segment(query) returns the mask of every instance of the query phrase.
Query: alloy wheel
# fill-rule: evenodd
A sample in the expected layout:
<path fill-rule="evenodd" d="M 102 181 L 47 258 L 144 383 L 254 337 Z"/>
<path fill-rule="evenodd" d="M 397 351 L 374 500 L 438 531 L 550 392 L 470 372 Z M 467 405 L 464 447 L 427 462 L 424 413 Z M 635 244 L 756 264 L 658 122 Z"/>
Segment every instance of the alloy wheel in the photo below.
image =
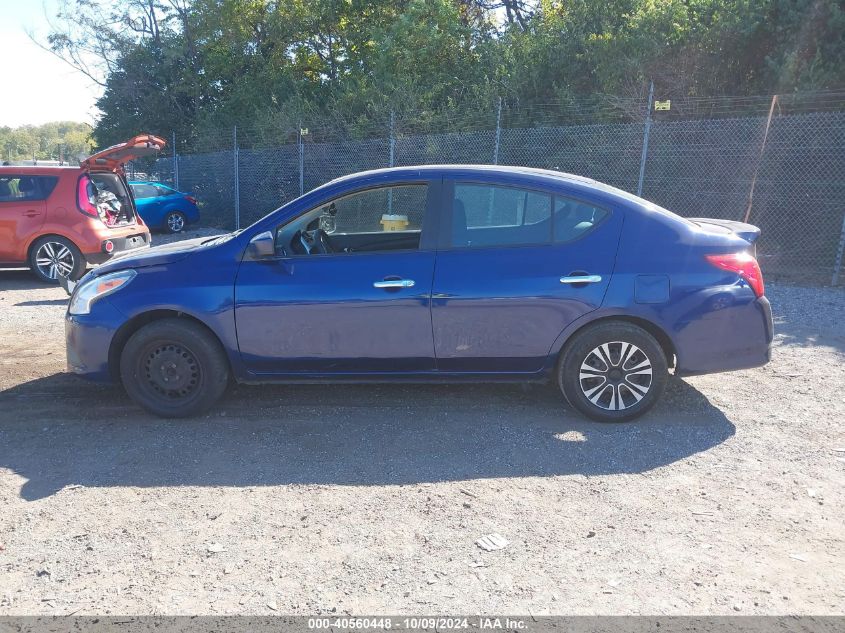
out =
<path fill-rule="evenodd" d="M 46 242 L 38 248 L 35 258 L 36 265 L 43 276 L 54 281 L 60 277 L 67 277 L 74 269 L 75 263 L 73 254 L 69 248 L 60 242 Z"/>
<path fill-rule="evenodd" d="M 185 222 L 183 216 L 179 213 L 170 213 L 167 218 L 167 224 L 170 231 L 174 233 L 181 231 L 184 227 Z"/>
<path fill-rule="evenodd" d="M 604 410 L 615 411 L 628 409 L 642 400 L 650 390 L 652 383 L 652 363 L 646 354 L 637 346 L 629 342 L 615 341 L 601 344 L 588 353 L 581 364 L 579 375 L 579 382 L 582 393 L 594 405 Z"/>

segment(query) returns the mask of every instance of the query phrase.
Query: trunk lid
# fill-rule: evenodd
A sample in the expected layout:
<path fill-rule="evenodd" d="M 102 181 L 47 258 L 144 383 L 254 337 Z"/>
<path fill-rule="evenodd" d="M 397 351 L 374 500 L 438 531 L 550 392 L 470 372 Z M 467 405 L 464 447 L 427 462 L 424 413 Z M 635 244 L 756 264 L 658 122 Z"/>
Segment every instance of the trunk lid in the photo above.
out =
<path fill-rule="evenodd" d="M 140 134 L 128 140 L 100 151 L 90 156 L 81 162 L 81 166 L 90 170 L 105 170 L 117 172 L 122 172 L 124 163 L 140 158 L 154 156 L 163 149 L 166 143 L 162 138 L 147 134 Z"/>

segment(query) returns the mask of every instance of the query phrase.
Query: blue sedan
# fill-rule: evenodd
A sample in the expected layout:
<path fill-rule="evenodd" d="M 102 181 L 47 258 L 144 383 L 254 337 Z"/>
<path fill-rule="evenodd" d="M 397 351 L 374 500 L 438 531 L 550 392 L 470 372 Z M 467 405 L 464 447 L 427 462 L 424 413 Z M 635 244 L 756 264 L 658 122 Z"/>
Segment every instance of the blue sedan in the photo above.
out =
<path fill-rule="evenodd" d="M 647 412 L 660 397 L 671 368 L 678 377 L 754 367 L 768 363 L 773 332 L 771 313 L 753 247 L 760 230 L 747 224 L 708 219 L 688 220 L 623 191 L 586 178 L 529 168 L 482 166 L 424 166 L 369 171 L 332 181 L 289 203 L 240 232 L 163 246 L 115 260 L 88 273 L 74 289 L 65 319 L 69 370 L 92 379 L 120 381 L 132 399 L 153 413 L 169 417 L 193 416 L 209 408 L 224 393 L 230 376 L 243 383 L 315 381 L 553 381 L 573 408 L 598 421 L 626 421 Z"/>
<path fill-rule="evenodd" d="M 137 209 L 143 220 L 150 227 L 159 229 L 171 233 L 177 233 L 181 231 L 189 224 L 198 222 L 200 217 L 196 198 L 186 193 L 180 192 L 166 185 L 156 182 L 147 182 L 133 181 L 129 183 Z"/>

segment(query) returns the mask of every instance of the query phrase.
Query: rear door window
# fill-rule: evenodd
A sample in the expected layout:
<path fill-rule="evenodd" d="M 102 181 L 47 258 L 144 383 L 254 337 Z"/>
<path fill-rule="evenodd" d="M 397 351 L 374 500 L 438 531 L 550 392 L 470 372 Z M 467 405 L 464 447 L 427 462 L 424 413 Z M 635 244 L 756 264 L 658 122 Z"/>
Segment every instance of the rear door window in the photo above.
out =
<path fill-rule="evenodd" d="M 453 197 L 451 247 L 478 247 L 535 245 L 570 242 L 590 231 L 609 215 L 609 211 L 585 201 L 536 190 L 498 185 L 467 183 L 456 183 Z"/>
<path fill-rule="evenodd" d="M 0 179 L 0 202 L 30 201 L 45 200 L 52 192 L 58 181 L 58 177 L 50 176 L 8 175 L 2 175 Z"/>
<path fill-rule="evenodd" d="M 460 247 L 471 246 L 490 246 L 547 243 L 551 241 L 551 195 L 527 189 L 490 185 L 457 183 L 455 187 L 453 206 L 453 225 L 452 246 Z"/>

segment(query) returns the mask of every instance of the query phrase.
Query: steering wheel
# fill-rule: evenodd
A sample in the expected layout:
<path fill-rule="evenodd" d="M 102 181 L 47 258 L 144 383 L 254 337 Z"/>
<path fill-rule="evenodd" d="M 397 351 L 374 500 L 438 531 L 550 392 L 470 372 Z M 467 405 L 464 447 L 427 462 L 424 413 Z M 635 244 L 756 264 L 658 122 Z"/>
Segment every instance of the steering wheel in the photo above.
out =
<path fill-rule="evenodd" d="M 318 254 L 325 254 L 333 252 L 326 233 L 321 229 L 316 229 L 312 231 L 299 231 L 299 241 L 303 248 L 306 254 L 310 255 L 316 251 Z"/>

